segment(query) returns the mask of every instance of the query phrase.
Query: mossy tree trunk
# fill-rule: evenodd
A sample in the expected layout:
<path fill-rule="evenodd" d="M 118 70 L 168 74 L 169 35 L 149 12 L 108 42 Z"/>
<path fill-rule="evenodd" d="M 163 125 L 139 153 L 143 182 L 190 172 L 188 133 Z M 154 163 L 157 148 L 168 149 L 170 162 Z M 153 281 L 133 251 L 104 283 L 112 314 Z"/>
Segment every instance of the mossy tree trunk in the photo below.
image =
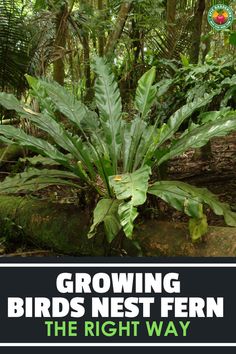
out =
<path fill-rule="evenodd" d="M 18 228 L 23 231 L 23 233 L 27 239 L 33 241 L 33 245 L 44 246 L 66 254 L 85 255 L 104 255 L 105 250 L 103 237 L 99 237 L 93 240 L 89 241 L 87 235 L 89 226 L 90 216 L 86 211 L 83 211 L 73 206 L 68 205 L 56 204 L 44 201 L 37 200 L 25 197 L 25 198 L 10 196 L 1 196 L 0 197 L 0 236 L 15 236 L 14 234 Z M 13 235 L 11 233 L 11 229 L 8 225 L 13 225 Z M 6 230 L 10 235 L 6 235 Z"/>

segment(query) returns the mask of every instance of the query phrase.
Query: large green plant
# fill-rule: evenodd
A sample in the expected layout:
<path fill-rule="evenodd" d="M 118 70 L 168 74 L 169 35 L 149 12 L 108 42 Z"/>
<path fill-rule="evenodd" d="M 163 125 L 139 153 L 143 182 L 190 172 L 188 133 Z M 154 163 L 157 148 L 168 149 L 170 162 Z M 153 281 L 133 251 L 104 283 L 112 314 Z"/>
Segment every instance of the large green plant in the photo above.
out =
<path fill-rule="evenodd" d="M 187 214 L 190 218 L 190 233 L 195 240 L 207 231 L 207 223 L 203 208 L 203 204 L 208 204 L 217 215 L 223 215 L 228 225 L 236 226 L 236 214 L 231 211 L 228 205 L 222 203 L 206 189 L 200 189 L 178 181 L 156 181 L 151 177 L 153 169 L 169 159 L 181 154 L 190 148 L 199 148 L 208 142 L 212 137 L 225 135 L 236 128 L 235 113 L 230 113 L 214 121 L 186 132 L 175 141 L 175 135 L 182 123 L 198 109 L 208 104 L 212 98 L 209 94 L 182 107 L 176 112 L 160 127 L 149 123 L 149 114 L 156 97 L 155 67 L 145 73 L 139 81 L 135 99 L 136 115 L 128 119 L 122 115 L 122 106 L 118 87 L 108 65 L 100 58 L 95 58 L 94 69 L 96 74 L 95 95 L 98 113 L 92 112 L 82 103 L 78 101 L 64 88 L 54 83 L 27 77 L 33 93 L 41 104 L 41 113 L 33 112 L 30 107 L 25 107 L 12 95 L 0 93 L 0 103 L 8 109 L 15 110 L 24 119 L 28 119 L 33 125 L 50 135 L 50 140 L 44 139 L 29 135 L 21 129 L 10 126 L 0 126 L 0 140 L 6 143 L 22 145 L 45 157 L 48 165 L 52 159 L 56 164 L 63 166 L 63 170 L 30 169 L 19 175 L 6 178 L 0 185 L 0 193 L 12 193 L 43 188 L 52 184 L 67 184 L 81 188 L 88 187 L 93 189 L 101 196 L 94 210 L 93 222 L 88 236 L 93 237 L 99 224 L 103 223 L 107 238 L 110 243 L 122 228 L 127 238 L 132 238 L 135 219 L 138 215 L 138 207 L 144 204 L 149 193 L 162 199 L 178 210 Z M 55 111 L 59 111 L 70 121 L 66 128 L 64 123 L 57 121 Z M 53 143 L 48 142 L 53 139 Z"/>

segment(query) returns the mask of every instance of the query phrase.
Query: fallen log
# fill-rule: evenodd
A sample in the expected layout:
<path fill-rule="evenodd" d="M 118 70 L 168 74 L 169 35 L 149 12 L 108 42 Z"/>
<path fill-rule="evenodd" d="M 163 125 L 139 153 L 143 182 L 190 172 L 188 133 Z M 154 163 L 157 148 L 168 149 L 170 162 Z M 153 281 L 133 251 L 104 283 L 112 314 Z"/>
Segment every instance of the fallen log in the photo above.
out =
<path fill-rule="evenodd" d="M 82 255 L 92 255 L 104 256 L 104 251 L 103 238 L 99 237 L 89 241 L 87 237 L 88 228 L 90 217 L 87 212 L 79 209 L 74 206 L 65 204 L 57 204 L 24 197 L 6 196 L 0 195 L 0 236 L 14 236 L 15 230 L 19 229 L 23 230 L 24 236 L 35 245 L 40 247 L 43 246 L 65 254 Z M 11 235 L 5 235 L 6 230 Z M 12 228 L 13 235 L 11 232 L 11 224 Z"/>
<path fill-rule="evenodd" d="M 9 221 L 19 227 L 24 231 L 24 235 L 36 245 L 47 247 L 64 254 L 88 256 L 105 256 L 107 245 L 103 233 L 91 240 L 86 239 L 90 220 L 90 216 L 88 212 L 72 205 L 64 204 L 57 204 L 30 198 L 22 197 L 6 196 L 1 195 L 0 200 L 0 235 L 5 237 L 6 226 Z M 160 256 L 219 257 L 236 257 L 236 228 L 222 227 L 210 227 L 209 232 L 201 242 L 194 243 L 190 240 L 187 225 L 180 223 L 172 223 L 153 221 L 146 221 L 145 223 L 136 227 L 135 236 L 140 243 L 144 256 Z M 129 243 L 125 242 L 123 246 L 127 250 L 129 255 L 134 255 L 134 250 Z"/>
<path fill-rule="evenodd" d="M 136 235 L 139 239 L 145 254 L 145 256 L 180 257 L 236 257 L 236 228 L 224 227 L 210 227 L 208 232 L 201 241 L 193 243 L 190 238 L 187 224 L 181 223 L 159 222 L 152 222 L 152 221 L 144 224 L 137 233 Z"/>

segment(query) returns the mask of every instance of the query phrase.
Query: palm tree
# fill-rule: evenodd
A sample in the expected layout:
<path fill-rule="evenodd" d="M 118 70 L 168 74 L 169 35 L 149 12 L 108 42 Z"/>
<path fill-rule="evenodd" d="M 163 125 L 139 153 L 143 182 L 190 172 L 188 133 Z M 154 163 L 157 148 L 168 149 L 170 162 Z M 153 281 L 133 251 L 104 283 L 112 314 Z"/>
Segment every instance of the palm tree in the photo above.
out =
<path fill-rule="evenodd" d="M 12 91 L 19 96 L 26 87 L 26 82 L 24 76 L 25 73 L 29 71 L 32 55 L 36 47 L 32 43 L 33 34 L 22 13 L 14 0 L 2 0 L 0 4 L 0 87 L 2 91 Z"/>

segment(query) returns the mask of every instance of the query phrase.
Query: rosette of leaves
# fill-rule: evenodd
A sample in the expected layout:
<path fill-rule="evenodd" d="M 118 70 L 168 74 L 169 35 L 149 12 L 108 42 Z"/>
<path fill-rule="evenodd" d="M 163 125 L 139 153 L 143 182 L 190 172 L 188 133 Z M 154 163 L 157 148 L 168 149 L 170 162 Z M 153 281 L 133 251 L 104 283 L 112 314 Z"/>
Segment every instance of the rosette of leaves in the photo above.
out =
<path fill-rule="evenodd" d="M 208 189 L 201 189 L 182 182 L 172 181 L 153 180 L 152 171 L 158 166 L 190 149 L 202 147 L 214 136 L 223 136 L 236 129 L 235 113 L 230 112 L 215 120 L 188 130 L 181 136 L 176 138 L 175 134 L 183 122 L 191 116 L 195 110 L 202 108 L 212 100 L 212 95 L 208 94 L 185 105 L 169 117 L 166 124 L 151 124 L 149 118 L 151 109 L 155 101 L 157 88 L 154 83 L 156 74 L 154 67 L 143 75 L 139 80 L 134 103 L 136 110 L 135 116 L 129 119 L 122 112 L 122 105 L 118 86 L 108 64 L 101 58 L 95 57 L 93 67 L 96 76 L 95 97 L 98 113 L 91 111 L 64 88 L 53 82 L 27 77 L 34 97 L 37 97 L 41 107 L 41 113 L 34 112 L 30 107 L 22 105 L 12 94 L 0 93 L 0 102 L 5 108 L 15 110 L 22 118 L 27 120 L 50 136 L 50 140 L 39 138 L 28 134 L 20 128 L 5 125 L 0 127 L 0 142 L 21 145 L 45 157 L 48 165 L 53 161 L 58 169 L 30 169 L 21 174 L 6 178 L 0 185 L 0 193 L 20 193 L 39 189 L 54 184 L 64 184 L 79 188 L 86 186 L 95 190 L 99 196 L 99 200 L 95 208 L 91 227 L 88 237 L 92 238 L 96 233 L 98 225 L 103 224 L 108 241 L 112 242 L 122 228 L 127 238 L 132 239 L 135 220 L 138 215 L 138 208 L 146 202 L 147 195 L 151 194 L 165 201 L 173 207 L 189 216 L 189 230 L 194 241 L 207 232 L 207 222 L 203 207 L 205 203 L 218 215 L 223 215 L 227 224 L 236 227 L 236 214 L 231 211 L 229 206 L 220 202 Z M 58 110 L 65 118 L 62 123 L 57 121 Z M 65 125 L 66 118 L 70 124 Z"/>

